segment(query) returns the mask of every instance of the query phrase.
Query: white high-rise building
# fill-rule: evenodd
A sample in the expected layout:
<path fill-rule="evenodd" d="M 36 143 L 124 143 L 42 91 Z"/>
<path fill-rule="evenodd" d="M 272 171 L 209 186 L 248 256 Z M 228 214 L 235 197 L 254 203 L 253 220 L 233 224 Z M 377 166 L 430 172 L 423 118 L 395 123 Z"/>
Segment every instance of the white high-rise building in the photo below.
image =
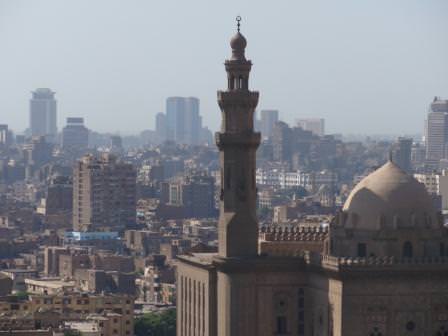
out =
<path fill-rule="evenodd" d="M 32 92 L 32 98 L 30 101 L 30 130 L 32 136 L 45 136 L 47 141 L 55 143 L 57 139 L 57 103 L 54 97 L 55 93 L 47 88 L 39 88 Z"/>
<path fill-rule="evenodd" d="M 325 120 L 322 118 L 308 118 L 304 119 L 298 119 L 297 122 L 297 126 L 300 127 L 305 130 L 310 131 L 317 135 L 321 136 L 325 135 Z"/>
<path fill-rule="evenodd" d="M 166 123 L 167 139 L 172 140 L 178 143 L 192 145 L 199 145 L 202 126 L 202 119 L 199 114 L 199 99 L 194 97 L 168 97 L 166 103 Z"/>
<path fill-rule="evenodd" d="M 447 158 L 448 140 L 448 100 L 443 100 L 437 97 L 435 97 L 429 108 L 426 124 L 425 136 L 426 144 L 426 159 L 428 162 L 432 162 L 437 165 L 441 159 Z"/>
<path fill-rule="evenodd" d="M 263 138 L 272 136 L 272 131 L 275 124 L 279 119 L 279 114 L 278 110 L 261 110 L 261 130 L 262 136 Z"/>

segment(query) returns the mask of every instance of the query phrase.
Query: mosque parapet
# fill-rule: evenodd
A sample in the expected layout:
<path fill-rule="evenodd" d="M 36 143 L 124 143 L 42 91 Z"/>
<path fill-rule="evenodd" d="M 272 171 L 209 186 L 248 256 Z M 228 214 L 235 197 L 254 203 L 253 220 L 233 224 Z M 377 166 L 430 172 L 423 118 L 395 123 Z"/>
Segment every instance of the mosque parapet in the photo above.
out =
<path fill-rule="evenodd" d="M 328 227 L 307 227 L 291 228 L 291 229 L 279 227 L 274 228 L 270 227 L 261 227 L 259 235 L 261 240 L 268 241 L 321 241 L 325 240 L 328 236 Z"/>
<path fill-rule="evenodd" d="M 341 270 L 350 269 L 369 269 L 382 268 L 380 269 L 389 268 L 395 271 L 416 269 L 420 270 L 423 268 L 444 270 L 448 269 L 448 257 L 421 257 L 407 258 L 387 257 L 389 256 L 381 257 L 369 257 L 365 258 L 353 257 L 338 257 L 327 255 L 322 255 L 318 258 L 304 254 L 307 263 L 312 264 L 318 264 L 324 268 Z M 441 265 L 446 265 L 447 267 L 440 268 Z"/>

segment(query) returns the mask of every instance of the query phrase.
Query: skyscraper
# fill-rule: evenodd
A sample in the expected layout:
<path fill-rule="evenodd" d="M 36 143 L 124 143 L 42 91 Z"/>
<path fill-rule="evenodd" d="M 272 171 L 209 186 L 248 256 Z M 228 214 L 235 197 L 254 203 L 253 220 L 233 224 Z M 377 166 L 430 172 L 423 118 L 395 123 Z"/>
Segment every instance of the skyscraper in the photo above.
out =
<path fill-rule="evenodd" d="M 411 155 L 413 140 L 412 138 L 399 137 L 393 146 L 392 151 L 392 155 L 394 163 L 402 169 L 408 173 L 410 173 L 412 169 L 411 164 Z"/>
<path fill-rule="evenodd" d="M 166 103 L 166 125 L 167 139 L 183 144 L 195 145 L 199 143 L 200 139 L 200 134 L 202 127 L 202 121 L 199 112 L 199 99 L 194 97 L 168 97 Z"/>
<path fill-rule="evenodd" d="M 285 122 L 279 121 L 274 126 L 272 133 L 273 160 L 278 161 L 285 161 L 290 160 L 293 153 L 293 131 Z"/>
<path fill-rule="evenodd" d="M 74 231 L 120 231 L 135 226 L 136 208 L 136 172 L 132 164 L 130 164 L 118 161 L 114 155 L 110 154 L 103 154 L 99 159 L 91 155 L 87 155 L 77 162 L 73 174 L 73 223 Z"/>
<path fill-rule="evenodd" d="M 279 114 L 278 110 L 261 110 L 261 134 L 263 138 L 267 138 L 271 137 L 273 128 L 276 122 L 278 122 L 279 118 Z"/>
<path fill-rule="evenodd" d="M 304 130 L 310 131 L 319 136 L 321 136 L 325 135 L 325 120 L 321 118 L 308 118 L 304 119 L 298 119 L 297 122 L 297 126 L 301 127 Z"/>
<path fill-rule="evenodd" d="M 62 147 L 65 149 L 71 149 L 82 150 L 88 148 L 88 141 L 89 133 L 88 129 L 84 125 L 84 119 L 77 117 L 71 117 L 67 119 L 67 125 L 63 128 L 62 135 Z"/>
<path fill-rule="evenodd" d="M 426 128 L 425 132 L 426 138 L 426 159 L 428 163 L 437 166 L 440 160 L 447 157 L 448 129 L 448 100 L 443 100 L 437 97 L 435 97 L 429 108 L 426 124 Z"/>
<path fill-rule="evenodd" d="M 30 101 L 30 128 L 32 136 L 45 136 L 47 141 L 50 142 L 55 143 L 57 139 L 57 103 L 54 97 L 55 93 L 47 88 L 37 88 L 32 94 L 32 98 Z"/>
<path fill-rule="evenodd" d="M 167 141 L 167 119 L 165 114 L 161 112 L 158 112 L 156 116 L 156 120 L 155 124 L 156 124 L 155 130 L 156 134 L 156 139 L 157 143 L 163 143 L 166 139 Z"/>
<path fill-rule="evenodd" d="M 8 127 L 8 125 L 4 124 L 0 124 L 0 146 L 8 146 L 10 142 L 10 135 Z"/>

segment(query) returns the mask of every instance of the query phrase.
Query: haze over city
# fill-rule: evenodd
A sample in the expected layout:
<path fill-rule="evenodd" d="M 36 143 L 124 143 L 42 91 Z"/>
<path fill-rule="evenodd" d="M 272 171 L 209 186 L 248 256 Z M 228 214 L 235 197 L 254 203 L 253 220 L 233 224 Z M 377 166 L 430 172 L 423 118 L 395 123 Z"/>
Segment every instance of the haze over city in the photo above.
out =
<path fill-rule="evenodd" d="M 53 0 L 0 0 L 0 295 L 0 336 L 361 336 L 448 336 L 448 0 L 233 1 Z"/>
<path fill-rule="evenodd" d="M 216 131 L 221 115 L 216 102 L 216 91 L 226 86 L 221 64 L 229 54 L 228 37 L 235 32 L 234 16 L 242 15 L 242 31 L 248 38 L 247 57 L 255 60 L 251 88 L 261 92 L 257 109 L 278 109 L 282 120 L 293 123 L 295 119 L 305 117 L 325 118 L 327 131 L 331 133 L 355 133 L 410 134 L 421 133 L 428 106 L 435 95 L 445 96 L 448 85 L 448 20 L 448 2 L 444 0 L 417 1 L 413 0 L 360 2 L 356 1 L 278 1 L 228 1 L 224 2 L 200 1 L 49 1 L 0 0 L 0 38 L 2 45 L 0 56 L 0 121 L 19 133 L 28 127 L 30 91 L 40 87 L 48 87 L 55 91 L 58 102 L 58 129 L 64 126 L 66 117 L 75 116 L 84 117 L 89 129 L 134 134 L 153 127 L 155 114 L 165 110 L 165 99 L 170 96 L 194 96 L 200 99 L 204 124 Z"/>

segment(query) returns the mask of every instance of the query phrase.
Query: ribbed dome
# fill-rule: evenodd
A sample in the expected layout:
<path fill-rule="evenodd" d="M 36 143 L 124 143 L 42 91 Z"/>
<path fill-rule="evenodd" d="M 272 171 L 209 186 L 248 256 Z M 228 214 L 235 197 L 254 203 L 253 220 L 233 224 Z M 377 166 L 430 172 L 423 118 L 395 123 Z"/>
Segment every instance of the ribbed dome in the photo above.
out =
<path fill-rule="evenodd" d="M 377 230 L 381 227 L 412 227 L 417 226 L 422 227 L 437 226 L 437 216 L 432 204 L 431 199 L 424 186 L 397 166 L 397 165 L 390 161 L 362 180 L 351 192 L 343 208 L 343 212 L 347 214 L 349 223 L 354 227 L 367 230 Z"/>

